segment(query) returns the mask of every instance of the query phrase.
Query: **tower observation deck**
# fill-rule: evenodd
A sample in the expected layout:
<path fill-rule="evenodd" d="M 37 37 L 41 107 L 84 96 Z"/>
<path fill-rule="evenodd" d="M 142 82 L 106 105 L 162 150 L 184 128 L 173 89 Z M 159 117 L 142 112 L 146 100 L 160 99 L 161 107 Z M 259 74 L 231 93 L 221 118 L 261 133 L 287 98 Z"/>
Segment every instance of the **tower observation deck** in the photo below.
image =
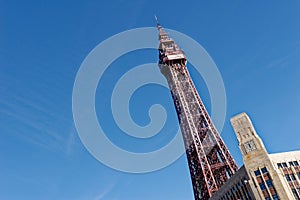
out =
<path fill-rule="evenodd" d="M 157 23 L 159 43 L 158 52 L 159 50 L 159 60 L 158 65 L 162 74 L 166 77 L 171 93 L 176 110 L 184 142 L 189 169 L 191 177 L 195 200 L 207 200 L 239 169 L 220 136 L 211 119 L 196 89 L 186 66 L 187 62 L 185 54 L 163 29 L 161 25 Z"/>

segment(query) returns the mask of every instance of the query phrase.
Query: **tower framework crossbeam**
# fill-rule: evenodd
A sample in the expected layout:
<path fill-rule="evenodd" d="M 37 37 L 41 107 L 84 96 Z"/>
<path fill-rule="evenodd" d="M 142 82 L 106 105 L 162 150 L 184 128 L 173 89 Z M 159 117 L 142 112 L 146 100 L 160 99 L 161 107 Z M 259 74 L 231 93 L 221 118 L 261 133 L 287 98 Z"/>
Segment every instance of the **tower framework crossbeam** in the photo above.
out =
<path fill-rule="evenodd" d="M 194 193 L 194 197 L 196 200 L 201 199 L 205 200 L 210 198 L 237 170 L 238 168 L 228 149 L 221 138 L 210 117 L 196 89 L 186 66 L 187 62 L 186 57 L 184 53 L 167 33 L 163 30 L 161 25 L 157 22 L 157 27 L 159 31 L 159 67 L 162 73 L 167 79 L 177 114 L 184 142 Z"/>

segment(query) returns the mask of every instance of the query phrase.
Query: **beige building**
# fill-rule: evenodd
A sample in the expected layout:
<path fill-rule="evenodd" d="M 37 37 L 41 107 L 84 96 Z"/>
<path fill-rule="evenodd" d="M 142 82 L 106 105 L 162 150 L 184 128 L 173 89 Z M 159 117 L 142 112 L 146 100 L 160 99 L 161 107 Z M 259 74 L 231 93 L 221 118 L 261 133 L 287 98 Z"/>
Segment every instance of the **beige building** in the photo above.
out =
<path fill-rule="evenodd" d="M 232 126 L 236 134 L 243 159 L 244 164 L 233 177 L 218 190 L 211 199 L 214 200 L 252 200 L 300 200 L 300 151 L 286 152 L 282 153 L 270 154 L 269 155 L 262 141 L 256 132 L 249 117 L 248 117 L 246 113 L 242 113 L 230 119 Z"/>

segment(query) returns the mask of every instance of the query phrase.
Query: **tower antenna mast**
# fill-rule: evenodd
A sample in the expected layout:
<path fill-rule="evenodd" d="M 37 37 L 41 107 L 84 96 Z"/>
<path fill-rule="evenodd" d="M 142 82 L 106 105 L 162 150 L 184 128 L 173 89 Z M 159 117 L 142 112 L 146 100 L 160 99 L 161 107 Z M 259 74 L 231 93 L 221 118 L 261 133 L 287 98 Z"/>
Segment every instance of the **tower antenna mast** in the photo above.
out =
<path fill-rule="evenodd" d="M 158 65 L 162 74 L 166 77 L 171 93 L 176 110 L 183 138 L 191 177 L 195 200 L 208 200 L 238 169 L 238 167 L 214 125 L 194 85 L 186 65 L 187 61 L 185 54 L 176 44 L 172 38 L 169 38 L 168 34 L 164 32 L 162 27 L 158 22 L 156 15 L 155 18 L 159 32 L 159 60 Z"/>

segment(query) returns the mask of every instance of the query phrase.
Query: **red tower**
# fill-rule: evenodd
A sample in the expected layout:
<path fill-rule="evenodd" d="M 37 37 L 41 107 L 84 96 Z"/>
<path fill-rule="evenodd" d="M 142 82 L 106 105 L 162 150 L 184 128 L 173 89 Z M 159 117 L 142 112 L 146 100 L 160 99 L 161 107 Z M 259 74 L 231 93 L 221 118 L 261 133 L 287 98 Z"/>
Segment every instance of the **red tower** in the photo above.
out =
<path fill-rule="evenodd" d="M 236 172 L 238 168 L 235 162 L 220 136 L 209 116 L 207 111 L 203 104 L 186 67 L 187 61 L 184 53 L 162 28 L 160 24 L 157 23 L 157 27 L 159 31 L 159 62 L 158 64 L 162 74 L 166 77 L 172 95 L 184 141 L 189 168 L 193 186 L 194 196 L 196 200 L 200 199 L 207 200 Z"/>

